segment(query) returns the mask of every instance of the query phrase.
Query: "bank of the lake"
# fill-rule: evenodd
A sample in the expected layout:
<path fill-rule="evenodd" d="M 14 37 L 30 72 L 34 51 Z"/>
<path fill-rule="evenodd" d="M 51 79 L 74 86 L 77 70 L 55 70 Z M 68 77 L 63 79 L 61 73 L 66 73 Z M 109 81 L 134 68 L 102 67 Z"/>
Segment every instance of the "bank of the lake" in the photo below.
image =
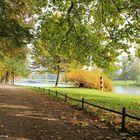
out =
<path fill-rule="evenodd" d="M 117 81 L 113 81 L 114 86 L 131 86 L 136 87 L 137 85 L 136 86 L 136 81 L 129 80 L 125 82 L 126 81 L 119 80 L 115 80 Z"/>
<path fill-rule="evenodd" d="M 50 88 L 51 90 L 56 91 L 56 90 L 61 93 L 66 94 L 71 97 L 78 99 L 80 99 L 84 97 L 86 101 L 105 107 L 115 110 L 120 111 L 122 110 L 122 107 L 126 107 L 126 111 L 130 114 L 132 114 L 136 116 L 140 117 L 140 96 L 138 95 L 126 95 L 124 94 L 122 95 L 109 92 L 104 92 L 92 89 L 78 88 Z M 45 89 L 50 89 L 48 88 L 47 88 Z"/>

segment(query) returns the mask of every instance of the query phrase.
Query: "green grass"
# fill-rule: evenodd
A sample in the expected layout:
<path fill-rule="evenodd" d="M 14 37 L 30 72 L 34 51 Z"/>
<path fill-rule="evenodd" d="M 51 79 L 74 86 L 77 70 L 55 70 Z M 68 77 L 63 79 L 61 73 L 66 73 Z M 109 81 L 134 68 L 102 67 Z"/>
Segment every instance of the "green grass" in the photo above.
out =
<path fill-rule="evenodd" d="M 60 93 L 67 94 L 67 96 L 72 97 L 76 99 L 80 99 L 80 101 L 83 97 L 86 99 L 84 100 L 94 104 L 98 105 L 121 112 L 122 108 L 122 107 L 126 107 L 126 109 L 127 113 L 140 117 L 140 96 L 138 95 L 127 95 L 117 94 L 109 92 L 103 92 L 96 90 L 92 89 L 78 88 L 50 88 L 51 90 L 56 91 L 56 90 Z M 56 95 L 54 94 L 52 93 L 52 95 Z"/>
<path fill-rule="evenodd" d="M 113 81 L 113 84 L 116 86 L 136 86 L 136 81 L 134 81 L 130 80 L 126 82 L 124 81 Z"/>
<path fill-rule="evenodd" d="M 41 87 L 41 89 L 37 88 L 29 87 L 30 88 L 38 92 L 35 93 L 39 93 L 48 94 L 48 89 L 55 92 L 51 92 L 50 96 L 56 96 L 56 92 L 63 94 L 76 99 L 82 100 L 83 96 L 85 99 L 85 101 L 110 109 L 115 110 L 120 112 L 122 111 L 122 107 L 125 107 L 126 109 L 127 114 L 129 114 L 140 118 L 140 96 L 138 95 L 128 95 L 117 94 L 109 92 L 104 92 L 93 89 L 77 88 L 46 88 L 46 90 L 44 92 Z M 102 123 L 106 123 L 118 129 L 120 129 L 121 123 L 121 116 L 117 114 L 116 114 L 93 107 L 85 106 L 85 110 L 89 111 L 88 112 L 92 113 L 93 117 L 96 121 L 101 121 Z M 140 122 L 129 118 L 126 118 L 126 126 L 128 130 L 136 131 L 139 130 L 140 126 Z M 66 101 L 72 105 L 80 106 L 81 109 L 81 102 L 71 101 L 73 100 L 68 99 L 68 101 Z M 63 101 L 64 99 L 64 97 L 59 95 L 58 96 L 60 99 L 61 97 Z"/>

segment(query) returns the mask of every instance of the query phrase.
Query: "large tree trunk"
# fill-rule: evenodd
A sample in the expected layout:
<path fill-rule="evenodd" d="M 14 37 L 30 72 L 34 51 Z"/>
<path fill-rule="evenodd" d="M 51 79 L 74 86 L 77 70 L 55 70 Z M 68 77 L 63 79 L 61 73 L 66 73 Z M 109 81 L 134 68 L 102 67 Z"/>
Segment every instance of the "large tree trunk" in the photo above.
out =
<path fill-rule="evenodd" d="M 6 70 L 5 77 L 5 82 L 6 84 L 9 83 L 9 79 L 10 73 L 7 71 Z"/>
<path fill-rule="evenodd" d="M 57 76 L 55 84 L 55 86 L 56 88 L 58 84 L 60 71 L 58 69 Z"/>

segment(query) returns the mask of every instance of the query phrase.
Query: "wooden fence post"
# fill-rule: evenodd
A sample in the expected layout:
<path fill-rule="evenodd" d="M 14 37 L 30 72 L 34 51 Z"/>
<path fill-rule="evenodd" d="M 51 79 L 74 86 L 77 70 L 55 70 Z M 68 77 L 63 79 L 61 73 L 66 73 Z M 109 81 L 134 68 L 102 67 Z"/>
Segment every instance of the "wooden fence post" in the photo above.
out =
<path fill-rule="evenodd" d="M 65 94 L 65 103 L 67 100 L 67 94 Z"/>
<path fill-rule="evenodd" d="M 82 110 L 84 110 L 84 98 L 82 98 Z"/>
<path fill-rule="evenodd" d="M 124 106 L 122 109 L 122 119 L 121 130 L 124 131 L 125 129 L 125 118 L 126 110 Z"/>
<path fill-rule="evenodd" d="M 104 91 L 103 90 L 104 86 L 104 80 L 102 76 L 100 76 L 100 90 Z"/>

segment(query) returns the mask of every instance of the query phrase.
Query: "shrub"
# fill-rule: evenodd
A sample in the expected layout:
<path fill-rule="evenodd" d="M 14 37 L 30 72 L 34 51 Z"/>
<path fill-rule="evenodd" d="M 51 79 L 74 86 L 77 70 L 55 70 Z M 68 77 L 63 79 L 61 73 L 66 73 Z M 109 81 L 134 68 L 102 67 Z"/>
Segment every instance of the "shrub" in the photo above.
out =
<path fill-rule="evenodd" d="M 106 76 L 105 75 L 104 73 L 99 71 L 99 70 L 94 71 L 82 70 L 73 70 L 71 71 L 66 73 L 65 77 L 67 81 L 69 81 L 73 82 L 76 86 L 81 87 L 89 88 L 100 89 L 100 76 L 102 76 L 104 80 L 104 91 L 111 91 L 113 87 L 112 81 Z"/>

